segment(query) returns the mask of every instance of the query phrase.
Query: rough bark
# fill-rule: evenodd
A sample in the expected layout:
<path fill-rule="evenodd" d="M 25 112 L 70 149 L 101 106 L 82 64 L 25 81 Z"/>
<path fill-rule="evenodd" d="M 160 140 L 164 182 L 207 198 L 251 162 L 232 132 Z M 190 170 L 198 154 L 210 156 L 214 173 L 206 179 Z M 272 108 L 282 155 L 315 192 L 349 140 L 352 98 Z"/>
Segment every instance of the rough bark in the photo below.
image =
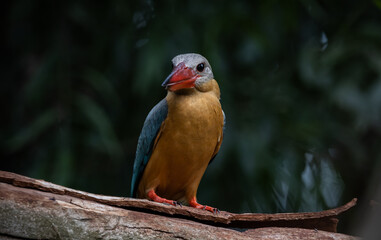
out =
<path fill-rule="evenodd" d="M 74 190 L 47 182 L 26 177 L 12 173 L 0 171 L 0 237 L 10 239 L 130 239 L 250 239 L 254 237 L 258 239 L 355 239 L 350 236 L 336 233 L 337 216 L 355 205 L 356 199 L 341 207 L 325 211 L 312 213 L 255 214 L 236 214 L 225 212 L 214 214 L 204 211 L 187 207 L 175 207 L 138 199 L 103 196 Z"/>

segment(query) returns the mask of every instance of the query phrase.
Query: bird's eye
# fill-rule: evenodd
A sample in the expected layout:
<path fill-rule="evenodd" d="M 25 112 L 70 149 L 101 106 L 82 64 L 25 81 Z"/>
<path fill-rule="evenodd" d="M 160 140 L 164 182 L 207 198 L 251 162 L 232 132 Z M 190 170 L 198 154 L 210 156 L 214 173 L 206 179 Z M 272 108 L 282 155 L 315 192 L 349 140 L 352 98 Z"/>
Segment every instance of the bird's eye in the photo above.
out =
<path fill-rule="evenodd" d="M 196 71 L 202 72 L 203 71 L 205 67 L 204 63 L 199 63 L 201 64 L 198 64 L 196 68 L 198 70 Z"/>

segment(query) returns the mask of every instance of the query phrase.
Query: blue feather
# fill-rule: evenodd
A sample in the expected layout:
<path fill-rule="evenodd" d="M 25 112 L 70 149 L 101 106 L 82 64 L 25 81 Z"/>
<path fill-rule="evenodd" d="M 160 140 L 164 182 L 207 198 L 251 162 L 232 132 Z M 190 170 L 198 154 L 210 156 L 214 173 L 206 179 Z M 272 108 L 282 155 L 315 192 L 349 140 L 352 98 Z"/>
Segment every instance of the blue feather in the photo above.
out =
<path fill-rule="evenodd" d="M 150 111 L 144 123 L 138 142 L 134 164 L 132 180 L 131 185 L 131 197 L 134 197 L 136 194 L 137 187 L 141 178 L 145 168 L 150 158 L 152 151 L 153 144 L 156 138 L 158 132 L 163 122 L 166 118 L 168 113 L 168 107 L 166 99 L 163 99 Z"/>

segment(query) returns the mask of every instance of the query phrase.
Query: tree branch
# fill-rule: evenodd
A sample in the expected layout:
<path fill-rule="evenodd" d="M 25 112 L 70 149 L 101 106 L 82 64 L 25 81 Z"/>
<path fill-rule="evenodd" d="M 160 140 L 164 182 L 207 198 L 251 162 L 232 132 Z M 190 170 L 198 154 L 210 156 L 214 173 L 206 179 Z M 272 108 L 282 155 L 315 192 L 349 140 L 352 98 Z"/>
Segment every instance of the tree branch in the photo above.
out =
<path fill-rule="evenodd" d="M 106 196 L 88 193 L 64 187 L 41 180 L 34 179 L 8 172 L 0 171 L 0 235 L 8 238 L 49 239 L 96 238 L 109 239 L 122 238 L 189 239 L 193 238 L 208 239 L 248 239 L 254 237 L 272 239 L 271 236 L 281 236 L 296 239 L 305 239 L 306 235 L 314 239 L 336 237 L 336 239 L 354 239 L 353 237 L 336 233 L 337 216 L 355 205 L 356 199 L 338 208 L 320 212 L 302 213 L 258 214 L 236 214 L 222 211 L 219 215 L 184 206 L 176 207 L 152 202 L 147 200 Z"/>

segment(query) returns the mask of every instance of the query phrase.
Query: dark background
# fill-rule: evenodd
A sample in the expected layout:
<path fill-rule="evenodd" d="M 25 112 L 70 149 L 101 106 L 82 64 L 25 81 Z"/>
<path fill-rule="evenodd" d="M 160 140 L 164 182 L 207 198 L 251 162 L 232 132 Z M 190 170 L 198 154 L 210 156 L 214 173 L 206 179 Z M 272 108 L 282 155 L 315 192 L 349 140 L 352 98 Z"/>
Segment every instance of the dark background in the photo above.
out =
<path fill-rule="evenodd" d="M 355 197 L 359 197 L 359 206 L 344 216 L 340 230 L 352 234 L 361 234 L 371 206 L 379 206 L 380 200 L 376 195 L 381 178 L 381 1 L 317 1 L 311 0 L 289 1 L 134 1 L 115 0 L 98 3 L 91 1 L 3 1 L 1 11 L 3 33 L 1 39 L 2 57 L 0 86 L 2 111 L 0 132 L 1 140 L 1 169 L 42 179 L 73 188 L 106 195 L 128 196 L 134 156 L 138 137 L 144 120 L 150 109 L 167 94 L 160 85 L 171 70 L 171 59 L 180 53 L 197 52 L 207 57 L 222 91 L 222 104 L 227 118 L 226 133 L 220 153 L 208 169 L 199 187 L 198 201 L 231 212 L 283 212 L 316 211 L 336 207 Z"/>

